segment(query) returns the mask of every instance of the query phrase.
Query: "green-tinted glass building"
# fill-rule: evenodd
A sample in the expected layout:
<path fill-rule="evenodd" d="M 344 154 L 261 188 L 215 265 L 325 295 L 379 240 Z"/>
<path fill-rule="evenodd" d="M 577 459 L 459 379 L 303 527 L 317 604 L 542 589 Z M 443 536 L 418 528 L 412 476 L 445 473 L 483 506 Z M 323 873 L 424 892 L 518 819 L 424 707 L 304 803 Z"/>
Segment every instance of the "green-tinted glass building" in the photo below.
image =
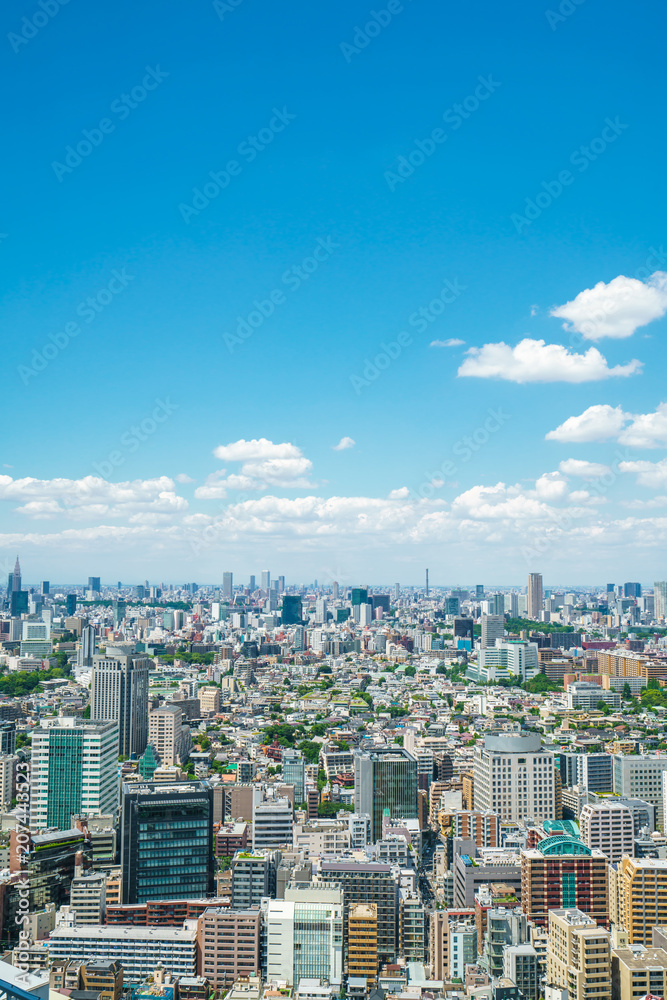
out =
<path fill-rule="evenodd" d="M 283 597 L 282 610 L 282 625 L 297 624 L 301 624 L 303 615 L 302 612 L 302 600 L 300 596 L 294 595 L 286 595 Z"/>
<path fill-rule="evenodd" d="M 394 745 L 373 747 L 355 752 L 354 757 L 355 787 L 355 813 L 371 815 L 371 838 L 373 842 L 382 838 L 382 819 L 384 814 L 394 819 L 417 819 L 417 759 L 403 748 Z"/>

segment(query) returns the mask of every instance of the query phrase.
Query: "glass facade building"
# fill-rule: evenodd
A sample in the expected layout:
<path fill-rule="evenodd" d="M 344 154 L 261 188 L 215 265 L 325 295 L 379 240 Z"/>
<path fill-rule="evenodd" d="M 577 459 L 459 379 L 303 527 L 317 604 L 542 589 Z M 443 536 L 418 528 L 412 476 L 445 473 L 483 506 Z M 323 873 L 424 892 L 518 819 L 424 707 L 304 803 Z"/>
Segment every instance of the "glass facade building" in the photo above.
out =
<path fill-rule="evenodd" d="M 213 845 L 212 841 L 213 791 L 210 783 L 203 781 L 189 781 L 175 784 L 151 783 L 136 785 L 124 784 L 122 791 L 121 853 L 123 903 L 142 903 L 149 900 L 201 898 L 213 893 Z"/>

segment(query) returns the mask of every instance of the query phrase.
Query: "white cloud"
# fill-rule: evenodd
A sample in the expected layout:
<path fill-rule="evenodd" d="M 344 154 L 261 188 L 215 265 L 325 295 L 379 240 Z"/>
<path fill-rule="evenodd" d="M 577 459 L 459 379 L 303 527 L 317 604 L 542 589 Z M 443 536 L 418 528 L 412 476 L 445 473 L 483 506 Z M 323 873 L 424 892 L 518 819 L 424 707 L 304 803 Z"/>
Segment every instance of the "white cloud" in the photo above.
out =
<path fill-rule="evenodd" d="M 389 500 L 396 499 L 406 499 L 409 495 L 409 488 L 405 487 L 398 488 L 391 491 L 388 496 Z"/>
<path fill-rule="evenodd" d="M 219 499 L 225 496 L 225 489 L 261 491 L 270 488 L 311 488 L 315 485 L 308 478 L 312 470 L 312 462 L 304 456 L 300 448 L 287 442 L 277 444 L 265 438 L 248 440 L 242 439 L 236 442 L 216 447 L 213 454 L 222 460 L 242 463 L 240 472 L 231 474 L 227 479 L 222 478 L 224 473 L 215 473 L 208 477 L 206 483 L 194 492 L 197 499 Z"/>
<path fill-rule="evenodd" d="M 604 464 L 571 458 L 560 462 L 559 469 L 564 475 L 569 476 L 580 477 L 590 481 L 611 472 L 611 468 Z"/>
<path fill-rule="evenodd" d="M 610 368 L 604 356 L 595 348 L 591 347 L 583 354 L 578 354 L 561 345 L 553 344 L 547 345 L 544 340 L 525 338 L 513 348 L 503 342 L 486 344 L 480 348 L 472 348 L 465 352 L 468 356 L 458 370 L 458 377 L 497 378 L 519 383 L 540 382 L 557 382 L 580 383 L 600 380 L 617 376 L 625 377 L 636 374 L 642 369 L 642 363 L 637 360 Z"/>
<path fill-rule="evenodd" d="M 196 481 L 185 473 L 179 473 L 174 477 L 176 482 L 184 484 L 188 484 Z"/>
<path fill-rule="evenodd" d="M 608 404 L 598 404 L 588 407 L 581 415 L 570 417 L 555 429 L 546 434 L 546 440 L 553 440 L 570 443 L 583 443 L 606 440 L 617 437 L 627 421 L 628 417 L 620 406 L 614 407 Z"/>
<path fill-rule="evenodd" d="M 63 516 L 73 519 L 107 516 L 117 518 L 144 512 L 158 512 L 166 514 L 176 514 L 187 510 L 188 502 L 174 492 L 174 481 L 168 477 L 160 477 L 150 480 L 139 480 L 111 483 L 99 477 L 89 476 L 76 480 L 60 478 L 45 480 L 28 477 L 16 480 L 3 474 L 0 478 L 0 499 L 20 503 L 14 510 L 24 516 L 41 519 Z"/>
<path fill-rule="evenodd" d="M 276 444 L 265 438 L 247 440 L 242 439 L 226 445 L 217 446 L 213 452 L 216 457 L 224 461 L 234 461 L 241 462 L 252 460 L 297 458 L 301 456 L 301 451 L 297 446 L 286 442 Z"/>
<path fill-rule="evenodd" d="M 655 412 L 646 414 L 626 415 L 632 422 L 619 435 L 618 439 L 619 443 L 633 447 L 653 448 L 667 446 L 667 403 L 660 403 L 657 407 Z"/>
<path fill-rule="evenodd" d="M 466 343 L 464 340 L 457 338 L 451 338 L 446 340 L 433 340 L 429 346 L 433 348 L 450 348 L 460 346 Z"/>
<path fill-rule="evenodd" d="M 554 430 L 547 433 L 546 439 L 572 443 L 581 443 L 614 439 L 622 445 L 640 448 L 667 447 L 667 403 L 660 403 L 652 413 L 636 414 L 626 412 L 619 406 L 613 407 L 608 404 L 599 404 L 590 407 L 578 416 L 572 416 Z"/>
<path fill-rule="evenodd" d="M 646 282 L 621 275 L 606 284 L 600 280 L 593 288 L 582 291 L 573 300 L 551 310 L 551 316 L 565 319 L 564 328 L 578 332 L 587 340 L 598 340 L 606 337 L 619 339 L 629 337 L 639 328 L 663 316 L 667 310 L 667 272 L 656 271 Z"/>
<path fill-rule="evenodd" d="M 625 461 L 619 463 L 619 468 L 621 472 L 626 473 L 636 474 L 637 478 L 636 480 L 639 485 L 651 488 L 664 488 L 667 484 L 667 458 L 654 463 L 647 461 Z"/>
<path fill-rule="evenodd" d="M 545 500 L 555 500 L 560 499 L 567 494 L 567 482 L 559 472 L 544 473 L 535 483 L 535 491 L 537 496 Z"/>
<path fill-rule="evenodd" d="M 356 444 L 355 440 L 348 436 L 343 436 L 340 440 L 336 445 L 332 446 L 334 450 L 341 451 L 353 448 Z"/>

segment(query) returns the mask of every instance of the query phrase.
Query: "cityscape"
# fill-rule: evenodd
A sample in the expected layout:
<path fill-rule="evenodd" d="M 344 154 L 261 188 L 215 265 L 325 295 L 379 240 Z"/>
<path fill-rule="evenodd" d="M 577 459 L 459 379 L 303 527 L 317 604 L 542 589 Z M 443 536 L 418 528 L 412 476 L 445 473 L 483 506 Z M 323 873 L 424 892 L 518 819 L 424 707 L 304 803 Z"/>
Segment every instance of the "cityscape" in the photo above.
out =
<path fill-rule="evenodd" d="M 0 242 L 3 416 L 0 455 L 0 1000 L 667 1000 L 667 233 L 665 104 L 667 7 L 658 0 L 568 0 L 444 3 L 439 0 L 113 0 L 6 0 L 0 9 L 4 155 Z"/>
<path fill-rule="evenodd" d="M 537 572 L 513 589 L 432 587 L 426 568 L 423 586 L 295 585 L 266 569 L 240 582 L 226 570 L 219 585 L 108 582 L 95 575 L 79 586 L 25 582 L 17 555 L 0 613 L 0 795 L 2 802 L 0 909 L 4 982 L 29 994 L 119 1000 L 122 996 L 328 1000 L 382 996 L 545 1000 L 662 996 L 667 976 L 667 581 L 611 583 L 585 590 L 551 589 Z"/>

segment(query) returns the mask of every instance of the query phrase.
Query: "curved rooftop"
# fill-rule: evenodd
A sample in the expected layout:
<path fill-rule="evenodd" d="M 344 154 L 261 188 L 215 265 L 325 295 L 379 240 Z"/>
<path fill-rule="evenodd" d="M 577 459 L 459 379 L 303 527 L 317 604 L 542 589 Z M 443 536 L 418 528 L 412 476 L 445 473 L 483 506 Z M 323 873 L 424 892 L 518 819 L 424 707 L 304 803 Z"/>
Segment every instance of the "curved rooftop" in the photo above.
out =
<path fill-rule="evenodd" d="M 588 847 L 579 839 L 565 835 L 556 835 L 544 839 L 538 843 L 537 848 L 542 854 L 548 856 L 571 855 L 582 855 L 591 856 L 592 850 Z"/>
<path fill-rule="evenodd" d="M 508 733 L 488 735 L 484 737 L 484 745 L 485 749 L 492 752 L 509 753 L 529 753 L 541 750 L 541 738 L 540 733 L 530 733 Z"/>

